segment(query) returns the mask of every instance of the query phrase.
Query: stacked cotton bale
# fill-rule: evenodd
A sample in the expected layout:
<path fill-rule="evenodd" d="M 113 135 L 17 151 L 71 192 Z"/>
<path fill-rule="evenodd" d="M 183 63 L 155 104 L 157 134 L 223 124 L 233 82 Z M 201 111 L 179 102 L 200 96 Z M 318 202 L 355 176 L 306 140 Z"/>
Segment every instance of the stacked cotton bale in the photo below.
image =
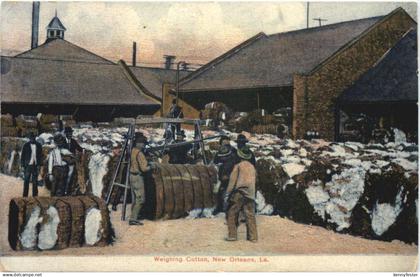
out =
<path fill-rule="evenodd" d="M 0 115 L 1 125 L 1 137 L 17 137 L 18 135 L 18 129 L 16 128 L 13 116 L 10 114 L 2 114 Z"/>
<path fill-rule="evenodd" d="M 323 143 L 317 140 L 313 144 L 301 141 L 297 143 L 290 141 L 281 145 L 280 154 L 275 157 L 274 151 L 270 150 L 271 158 L 260 154 L 257 162 L 258 186 L 267 203 L 274 205 L 274 213 L 302 223 L 319 225 L 336 231 L 355 235 L 384 240 L 391 240 L 396 239 L 404 241 L 417 243 L 417 217 L 416 212 L 418 187 L 417 180 L 418 176 L 417 167 L 418 154 L 417 148 L 405 143 L 401 144 L 392 143 L 385 145 L 375 144 L 365 145 L 358 143 Z M 286 178 L 282 178 L 284 172 L 288 173 Z M 269 151 L 260 149 L 256 153 Z"/>
<path fill-rule="evenodd" d="M 38 117 L 40 133 L 44 133 L 42 132 L 49 133 L 53 133 L 59 130 L 59 126 L 58 121 L 59 123 L 59 118 L 57 115 L 47 114 L 38 114 L 37 119 Z"/>
<path fill-rule="evenodd" d="M 23 145 L 25 142 L 25 140 L 21 138 L 11 137 L 0 137 L 1 146 L 0 167 L 0 171 L 5 174 L 13 176 L 19 176 L 20 172 L 20 156 Z"/>
<path fill-rule="evenodd" d="M 110 244 L 114 238 L 114 234 L 111 224 L 108 210 L 105 203 L 102 199 L 91 196 L 80 196 L 76 197 L 53 197 L 17 198 L 12 199 L 9 205 L 9 233 L 8 237 L 11 248 L 15 250 L 51 250 L 62 249 L 71 247 L 94 246 L 105 246 Z"/>
<path fill-rule="evenodd" d="M 201 118 L 205 120 L 211 120 L 214 125 L 214 126 L 211 127 L 216 127 L 220 125 L 224 126 L 226 122 L 230 120 L 233 115 L 233 114 L 232 110 L 223 103 L 219 102 L 212 102 L 207 104 L 206 104 L 204 109 L 201 112 Z"/>
<path fill-rule="evenodd" d="M 33 132 L 36 136 L 38 133 L 38 125 L 37 118 L 34 116 L 29 116 L 19 115 L 19 116 L 15 118 L 16 126 L 18 130 L 19 135 L 23 137 L 26 137 L 29 133 Z"/>
<path fill-rule="evenodd" d="M 285 123 L 280 119 L 274 115 L 270 114 L 263 110 L 256 110 L 249 113 L 236 113 L 234 117 L 229 121 L 228 126 L 229 129 L 235 132 L 241 132 L 245 131 L 257 134 L 271 134 L 276 135 L 283 138 L 288 136 L 289 129 Z"/>
<path fill-rule="evenodd" d="M 72 115 L 62 115 L 58 117 L 62 120 L 64 128 L 65 127 L 74 127 L 76 126 L 76 122 L 73 117 Z"/>

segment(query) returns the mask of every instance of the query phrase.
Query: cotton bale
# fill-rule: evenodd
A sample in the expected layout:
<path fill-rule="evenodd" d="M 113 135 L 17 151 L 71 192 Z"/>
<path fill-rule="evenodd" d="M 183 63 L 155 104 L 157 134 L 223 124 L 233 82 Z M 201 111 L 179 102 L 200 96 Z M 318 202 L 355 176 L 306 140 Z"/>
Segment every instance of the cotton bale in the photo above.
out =
<path fill-rule="evenodd" d="M 191 165 L 187 164 L 183 165 L 163 164 L 159 164 L 157 168 L 146 177 L 146 202 L 145 206 L 148 207 L 147 216 L 154 219 L 164 218 L 167 219 L 183 217 L 187 215 L 190 211 L 197 209 L 201 211 L 214 208 L 215 204 L 215 198 L 213 192 L 213 188 L 217 182 L 217 173 L 216 169 L 210 166 L 200 165 Z"/>
<path fill-rule="evenodd" d="M 15 250 L 44 250 L 61 249 L 69 247 L 94 246 L 104 246 L 110 244 L 114 238 L 114 234 L 109 217 L 109 213 L 104 200 L 93 196 L 78 196 L 74 197 L 45 197 L 23 198 L 14 198 L 10 201 L 9 208 L 9 233 L 8 237 L 11 248 Z"/>

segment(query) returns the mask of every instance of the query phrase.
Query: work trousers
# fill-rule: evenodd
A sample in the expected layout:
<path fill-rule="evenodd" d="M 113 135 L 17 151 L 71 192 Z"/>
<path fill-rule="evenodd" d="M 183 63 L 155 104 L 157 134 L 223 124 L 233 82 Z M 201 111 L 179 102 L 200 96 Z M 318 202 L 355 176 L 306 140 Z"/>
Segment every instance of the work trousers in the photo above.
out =
<path fill-rule="evenodd" d="M 52 170 L 52 174 L 54 178 L 51 184 L 51 196 L 65 196 L 65 189 L 67 180 L 68 172 L 69 170 L 67 166 L 54 166 Z"/>
<path fill-rule="evenodd" d="M 38 179 L 37 181 L 38 175 L 38 167 L 35 165 L 27 165 L 24 169 L 24 184 L 23 197 L 28 197 L 29 191 L 29 185 L 31 178 L 32 180 L 32 196 L 34 197 L 38 195 Z"/>
<path fill-rule="evenodd" d="M 231 194 L 230 198 L 226 218 L 227 216 L 228 234 L 229 238 L 237 239 L 237 230 L 239 223 L 238 221 L 240 212 L 243 211 L 246 220 L 247 236 L 247 240 L 257 240 L 257 231 L 255 215 L 255 204 L 254 200 L 245 197 L 241 192 L 237 191 Z"/>
<path fill-rule="evenodd" d="M 225 180 L 222 180 L 218 191 L 217 194 L 217 204 L 216 208 L 215 213 L 222 212 L 226 212 L 224 209 L 224 199 L 226 191 L 229 181 L 229 179 Z"/>
<path fill-rule="evenodd" d="M 130 219 L 131 220 L 138 220 L 140 212 L 145 200 L 145 196 L 144 179 L 142 175 L 138 174 L 132 174 L 131 172 L 130 177 L 130 183 L 132 190 L 133 199 L 132 208 Z"/>

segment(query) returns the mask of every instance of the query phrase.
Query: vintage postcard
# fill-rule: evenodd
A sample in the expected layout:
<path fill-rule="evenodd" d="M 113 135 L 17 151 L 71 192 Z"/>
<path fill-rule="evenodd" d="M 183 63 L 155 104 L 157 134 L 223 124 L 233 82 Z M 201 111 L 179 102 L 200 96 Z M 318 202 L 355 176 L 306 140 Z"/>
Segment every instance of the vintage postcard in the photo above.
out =
<path fill-rule="evenodd" d="M 418 236 L 418 98 L 417 2 L 245 2 L 35 1 L 1 1 L 1 71 L 0 242 L 0 269 L 5 272 L 122 271 L 382 271 L 405 272 L 417 270 Z"/>

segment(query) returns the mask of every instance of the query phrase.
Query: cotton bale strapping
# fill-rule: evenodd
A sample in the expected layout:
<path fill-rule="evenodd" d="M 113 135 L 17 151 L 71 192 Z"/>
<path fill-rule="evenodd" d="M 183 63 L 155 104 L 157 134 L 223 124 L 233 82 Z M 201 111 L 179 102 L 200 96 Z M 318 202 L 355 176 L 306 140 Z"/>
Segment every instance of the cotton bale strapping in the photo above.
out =
<path fill-rule="evenodd" d="M 148 217 L 155 219 L 163 218 L 168 219 L 183 217 L 193 210 L 198 210 L 213 209 L 215 205 L 215 196 L 213 191 L 214 187 L 217 183 L 217 171 L 213 166 L 197 165 L 189 165 L 159 164 L 157 168 L 146 177 L 146 202 L 145 207 L 147 207 L 145 211 Z"/>
<path fill-rule="evenodd" d="M 114 234 L 111 224 L 108 210 L 105 203 L 102 199 L 92 196 L 79 196 L 75 197 L 48 197 L 14 198 L 10 201 L 9 208 L 9 230 L 8 237 L 11 248 L 15 250 L 44 250 L 61 249 L 70 247 L 93 246 L 105 246 L 111 243 L 114 238 Z"/>

